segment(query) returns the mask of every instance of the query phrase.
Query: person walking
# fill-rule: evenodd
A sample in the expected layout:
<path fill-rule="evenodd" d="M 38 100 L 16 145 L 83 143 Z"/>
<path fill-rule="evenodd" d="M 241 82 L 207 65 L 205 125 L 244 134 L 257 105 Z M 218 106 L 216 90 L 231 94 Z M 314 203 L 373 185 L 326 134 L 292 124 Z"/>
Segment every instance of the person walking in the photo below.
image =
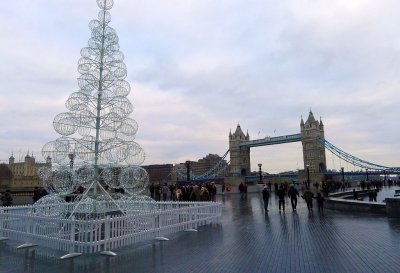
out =
<path fill-rule="evenodd" d="M 322 193 L 317 193 L 317 197 L 314 198 L 317 200 L 318 207 L 318 211 L 322 213 L 323 213 L 325 198 L 320 194 Z"/>
<path fill-rule="evenodd" d="M 170 191 L 168 185 L 167 187 L 167 183 L 164 183 L 164 184 L 161 189 L 162 194 L 163 198 L 163 201 L 167 201 L 167 195 L 169 191 Z"/>
<path fill-rule="evenodd" d="M 149 186 L 150 195 L 151 193 L 151 198 L 154 199 L 155 197 L 154 193 L 155 195 L 155 187 L 154 183 L 150 183 L 152 184 Z"/>
<path fill-rule="evenodd" d="M 307 187 L 302 196 L 306 202 L 307 206 L 309 212 L 313 210 L 313 194 L 310 189 L 311 188 Z"/>
<path fill-rule="evenodd" d="M 269 201 L 270 193 L 267 186 L 265 185 L 262 191 L 262 195 L 264 204 L 265 213 L 269 212 L 268 211 L 268 205 Z"/>
<path fill-rule="evenodd" d="M 279 205 L 279 212 L 281 212 L 281 206 L 283 209 L 284 212 L 285 210 L 285 201 L 284 199 L 285 195 L 285 191 L 282 185 L 281 185 L 278 190 L 277 193 Z"/>
<path fill-rule="evenodd" d="M 161 201 L 161 191 L 162 187 L 160 183 L 159 182 L 157 186 L 156 184 L 154 191 L 155 191 L 155 200 L 157 201 Z"/>
<path fill-rule="evenodd" d="M 291 201 L 292 210 L 293 212 L 296 211 L 297 203 L 297 197 L 300 196 L 299 193 L 294 184 L 292 184 L 289 186 L 288 195 L 290 197 Z"/>
<path fill-rule="evenodd" d="M 377 197 L 378 191 L 379 190 L 375 189 L 373 191 L 373 202 L 377 202 Z"/>
<path fill-rule="evenodd" d="M 353 189 L 353 200 L 358 200 L 359 196 L 358 198 L 358 191 L 357 193 L 356 189 Z"/>
<path fill-rule="evenodd" d="M 176 189 L 176 185 L 171 183 L 171 185 L 169 187 L 170 193 L 170 197 L 171 201 L 175 201 L 175 194 L 174 194 Z"/>
<path fill-rule="evenodd" d="M 373 202 L 374 193 L 373 190 L 369 189 L 371 190 L 368 190 L 368 192 L 369 202 Z"/>
<path fill-rule="evenodd" d="M 216 202 L 216 198 L 217 190 L 215 183 L 216 182 L 212 182 L 210 186 L 209 195 L 210 193 L 210 199 L 212 202 Z"/>
<path fill-rule="evenodd" d="M 242 182 L 241 182 L 238 187 L 239 193 L 240 191 L 240 196 L 241 200 L 243 200 L 245 195 L 245 184 Z"/>

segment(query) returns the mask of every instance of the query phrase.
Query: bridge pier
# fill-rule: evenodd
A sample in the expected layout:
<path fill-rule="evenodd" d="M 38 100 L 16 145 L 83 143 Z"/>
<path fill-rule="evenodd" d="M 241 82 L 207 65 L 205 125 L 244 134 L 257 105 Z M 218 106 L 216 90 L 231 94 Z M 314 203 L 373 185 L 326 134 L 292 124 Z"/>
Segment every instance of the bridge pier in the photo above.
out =
<path fill-rule="evenodd" d="M 243 182 L 244 184 L 245 180 L 245 177 L 225 177 L 224 179 L 224 183 L 232 186 L 237 186 L 241 183 Z"/>

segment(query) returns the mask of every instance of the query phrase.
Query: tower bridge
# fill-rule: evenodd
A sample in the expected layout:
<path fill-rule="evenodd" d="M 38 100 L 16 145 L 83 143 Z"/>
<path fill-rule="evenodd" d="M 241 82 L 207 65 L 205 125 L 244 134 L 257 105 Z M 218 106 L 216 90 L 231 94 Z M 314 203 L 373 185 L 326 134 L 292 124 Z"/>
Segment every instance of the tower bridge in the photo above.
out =
<path fill-rule="evenodd" d="M 296 142 L 302 142 L 304 169 L 308 169 L 313 179 L 322 179 L 323 174 L 326 170 L 326 158 L 324 145 L 317 140 L 319 138 L 324 140 L 324 126 L 322 120 L 316 120 L 311 110 L 305 123 L 301 117 L 300 126 L 300 133 L 293 134 L 274 137 L 266 137 L 261 139 L 251 140 L 249 134 L 244 134 L 239 124 L 238 125 L 234 133 L 230 132 L 229 137 L 230 163 L 230 169 L 229 173 L 231 177 L 242 177 L 251 175 L 250 156 L 250 148 L 256 147 L 289 143 Z"/>
<path fill-rule="evenodd" d="M 247 180 L 255 180 L 259 175 L 251 177 L 250 154 L 251 148 L 263 146 L 274 145 L 296 142 L 302 142 L 304 168 L 300 170 L 297 175 L 292 173 L 287 176 L 283 175 L 270 175 L 267 177 L 292 178 L 296 175 L 301 180 L 309 179 L 311 183 L 320 181 L 326 177 L 332 177 L 338 175 L 347 176 L 362 175 L 369 171 L 370 174 L 380 175 L 400 174 L 400 167 L 389 167 L 369 162 L 354 156 L 340 149 L 325 139 L 324 126 L 321 118 L 316 120 L 311 110 L 305 123 L 301 116 L 300 127 L 300 133 L 251 140 L 248 132 L 244 134 L 239 123 L 234 132 L 230 131 L 229 136 L 229 149 L 222 157 L 221 162 L 226 160 L 228 153 L 230 158 L 229 165 L 217 163 L 214 167 L 205 173 L 200 175 L 191 175 L 190 180 L 203 181 L 209 179 L 218 180 L 225 179 L 233 183 L 237 183 L 247 178 Z M 365 171 L 353 172 L 337 172 L 327 171 L 326 156 L 326 150 L 330 151 L 332 155 L 358 168 L 365 169 Z M 176 173 L 182 178 L 187 176 L 183 171 Z M 226 173 L 224 178 L 222 172 Z"/>
<path fill-rule="evenodd" d="M 239 146 L 242 148 L 251 147 L 249 148 L 254 147 L 272 145 L 281 144 L 294 142 L 298 142 L 302 140 L 301 135 L 302 134 L 294 134 L 290 135 L 287 135 L 275 137 L 266 137 L 262 139 L 253 140 L 245 141 L 240 142 Z"/>

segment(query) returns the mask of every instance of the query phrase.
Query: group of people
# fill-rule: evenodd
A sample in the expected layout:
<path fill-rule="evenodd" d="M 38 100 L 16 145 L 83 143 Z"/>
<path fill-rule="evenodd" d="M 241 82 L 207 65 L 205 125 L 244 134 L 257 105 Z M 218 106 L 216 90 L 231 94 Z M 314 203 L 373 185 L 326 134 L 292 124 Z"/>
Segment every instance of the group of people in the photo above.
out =
<path fill-rule="evenodd" d="M 377 202 L 378 189 L 369 189 L 367 193 L 369 200 L 369 202 Z M 354 189 L 353 190 L 353 200 L 363 201 L 363 197 L 360 197 L 359 192 Z M 363 195 L 365 195 L 364 193 Z"/>
<path fill-rule="evenodd" d="M 290 200 L 292 210 L 294 213 L 297 209 L 298 198 L 301 196 L 306 202 L 308 211 L 311 212 L 313 209 L 313 199 L 317 199 L 318 209 L 321 212 L 323 212 L 324 203 L 325 199 L 319 191 L 315 197 L 314 194 L 308 187 L 303 191 L 301 195 L 295 184 L 289 184 L 287 188 L 284 187 L 284 185 L 280 185 L 276 191 L 276 195 L 278 198 L 278 204 L 279 212 L 285 211 L 285 197 L 287 196 Z M 270 196 L 270 188 L 267 184 L 263 187 L 262 194 L 264 204 L 264 208 L 266 213 L 269 211 L 268 208 Z"/>
<path fill-rule="evenodd" d="M 13 198 L 11 193 L 10 190 L 6 190 L 5 192 L 1 194 L 0 199 L 0 200 L 2 204 L 2 206 L 11 206 L 13 203 Z"/>
<path fill-rule="evenodd" d="M 153 182 L 149 187 L 150 195 L 154 200 L 159 201 L 167 201 L 169 196 L 170 201 L 216 201 L 217 188 L 214 182 L 207 182 L 202 184 L 191 184 L 183 185 L 179 186 L 175 184 L 168 185 L 167 183 L 160 184 L 155 185 Z"/>
<path fill-rule="evenodd" d="M 367 181 L 361 180 L 359 184 L 361 190 L 365 190 L 365 189 L 369 190 L 374 189 L 378 189 L 382 188 L 383 184 L 383 182 L 381 181 L 374 181 L 376 180 L 371 181 Z"/>
<path fill-rule="evenodd" d="M 33 192 L 33 196 L 32 198 L 34 203 L 44 196 L 46 196 L 48 194 L 46 190 L 42 187 L 35 187 Z"/>

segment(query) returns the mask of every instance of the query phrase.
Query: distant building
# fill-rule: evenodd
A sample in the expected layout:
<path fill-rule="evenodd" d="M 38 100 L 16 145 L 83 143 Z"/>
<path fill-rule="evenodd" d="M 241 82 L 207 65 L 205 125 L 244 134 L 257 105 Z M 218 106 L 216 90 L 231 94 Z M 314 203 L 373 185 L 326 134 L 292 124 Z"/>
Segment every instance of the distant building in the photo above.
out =
<path fill-rule="evenodd" d="M 208 172 L 218 165 L 218 169 L 215 169 L 216 173 L 210 173 L 210 175 L 216 174 L 214 175 L 219 176 L 225 176 L 228 171 L 229 171 L 228 164 L 225 159 L 222 159 L 222 157 L 216 154 L 210 154 L 197 161 L 190 161 L 190 176 L 197 176 L 202 175 Z M 186 180 L 187 174 L 187 170 L 186 163 L 179 163 L 174 166 L 174 174 L 178 173 L 181 174 L 171 178 L 175 181 L 177 176 L 179 180 Z"/>
<path fill-rule="evenodd" d="M 171 183 L 172 180 L 173 166 L 172 164 L 163 164 L 161 165 L 155 165 L 141 166 L 147 171 L 149 175 L 149 179 L 150 183 L 155 183 L 164 182 Z"/>
<path fill-rule="evenodd" d="M 196 162 L 191 162 L 191 169 L 194 175 L 201 175 L 205 173 L 210 170 L 218 164 L 222 159 L 219 155 L 215 154 L 209 154 L 201 159 L 200 159 Z M 227 161 L 223 160 L 222 165 L 225 166 L 227 165 Z M 224 176 L 224 173 L 220 174 Z"/>
<path fill-rule="evenodd" d="M 33 188 L 37 186 L 41 187 L 42 183 L 38 175 L 38 169 L 42 167 L 51 167 L 51 158 L 49 157 L 47 158 L 45 163 L 36 163 L 34 155 L 31 156 L 27 154 L 23 162 L 15 162 L 13 155 L 9 158 L 9 162 L 8 166 L 13 174 L 13 177 L 8 186 L 12 190 L 22 190 L 27 189 L 31 190 Z"/>

